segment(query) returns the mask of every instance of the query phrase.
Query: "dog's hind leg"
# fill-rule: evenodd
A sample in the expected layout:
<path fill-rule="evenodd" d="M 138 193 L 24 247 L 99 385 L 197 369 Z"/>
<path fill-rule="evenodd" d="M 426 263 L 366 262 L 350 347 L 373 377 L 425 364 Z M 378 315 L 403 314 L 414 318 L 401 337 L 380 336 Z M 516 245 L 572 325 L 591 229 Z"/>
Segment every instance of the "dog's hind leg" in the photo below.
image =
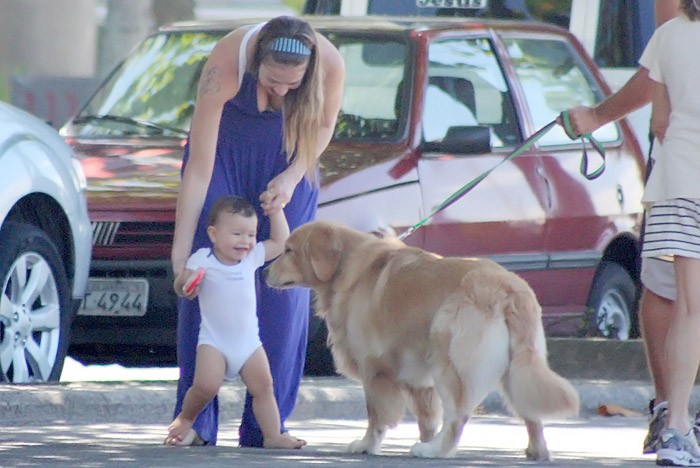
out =
<path fill-rule="evenodd" d="M 550 455 L 547 446 L 543 431 L 543 425 L 541 421 L 537 421 L 526 419 L 524 420 L 527 430 L 529 439 L 529 443 L 525 452 L 527 460 L 538 461 L 545 461 L 550 460 Z"/>
<path fill-rule="evenodd" d="M 453 457 L 456 453 L 463 429 L 473 409 L 478 405 L 479 401 L 475 399 L 473 393 L 459 376 L 457 371 L 449 364 L 435 379 L 436 389 L 441 397 L 443 408 L 443 421 L 441 430 L 432 440 L 415 444 L 411 449 L 411 455 L 418 457 L 426 458 L 445 457 Z"/>
<path fill-rule="evenodd" d="M 450 457 L 455 456 L 464 426 L 475 408 L 491 390 L 496 387 L 508 364 L 508 331 L 503 321 L 495 320 L 472 306 L 468 299 L 457 294 L 452 301 L 447 302 L 434 319 L 431 331 L 431 338 L 433 345 L 432 369 L 435 386 L 443 405 L 443 423 L 440 431 L 433 440 L 427 443 L 418 443 L 411 448 L 411 454 L 420 457 Z"/>
<path fill-rule="evenodd" d="M 439 427 L 442 416 L 442 406 L 438 395 L 433 387 L 416 388 L 412 387 L 408 389 L 409 398 L 408 401 L 410 410 L 415 417 L 419 426 L 420 438 L 420 442 L 427 442 L 433 439 Z"/>
<path fill-rule="evenodd" d="M 381 444 L 388 428 L 395 427 L 404 414 L 406 406 L 403 392 L 398 384 L 394 379 L 380 375 L 367 380 L 363 383 L 368 414 L 368 426 L 364 438 L 350 443 L 349 450 L 353 453 L 366 453 L 376 455 L 380 453 Z"/>

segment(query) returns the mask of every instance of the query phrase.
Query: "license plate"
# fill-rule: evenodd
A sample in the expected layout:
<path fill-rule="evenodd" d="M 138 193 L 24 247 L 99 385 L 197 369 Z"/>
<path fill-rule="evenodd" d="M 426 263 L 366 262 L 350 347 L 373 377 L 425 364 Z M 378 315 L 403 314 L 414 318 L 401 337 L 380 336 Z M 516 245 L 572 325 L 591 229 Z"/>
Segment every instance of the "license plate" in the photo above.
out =
<path fill-rule="evenodd" d="M 145 316 L 148 300 L 149 285 L 147 280 L 142 278 L 130 278 L 126 279 L 112 278 L 107 279 L 97 278 L 89 278 L 87 285 L 86 294 L 79 311 L 79 315 L 100 316 L 132 316 Z"/>

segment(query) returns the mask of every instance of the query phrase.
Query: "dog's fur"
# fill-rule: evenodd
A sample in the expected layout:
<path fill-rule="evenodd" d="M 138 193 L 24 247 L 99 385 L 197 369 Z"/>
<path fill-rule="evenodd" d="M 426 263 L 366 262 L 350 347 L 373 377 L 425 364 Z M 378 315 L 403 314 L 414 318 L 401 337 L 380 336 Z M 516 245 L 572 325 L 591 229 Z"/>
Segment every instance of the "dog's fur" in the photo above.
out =
<path fill-rule="evenodd" d="M 396 239 L 382 239 L 335 224 L 317 221 L 302 226 L 293 231 L 286 244 L 286 250 L 267 270 L 267 283 L 276 288 L 310 287 L 316 293 L 316 313 L 326 321 L 329 332 L 328 340 L 338 372 L 363 383 L 368 413 L 368 427 L 364 438 L 351 443 L 350 451 L 377 454 L 386 431 L 402 418 L 407 404 L 417 419 L 421 441 L 412 447 L 411 454 L 422 457 L 449 457 L 455 454 L 464 425 L 474 409 L 490 391 L 500 386 L 512 409 L 524 420 L 529 436 L 526 457 L 535 460 L 550 459 L 543 433 L 542 417 L 571 415 L 578 412 L 578 395 L 572 385 L 548 367 L 540 307 L 530 286 L 517 275 L 486 259 L 468 258 L 444 258 L 404 244 Z"/>

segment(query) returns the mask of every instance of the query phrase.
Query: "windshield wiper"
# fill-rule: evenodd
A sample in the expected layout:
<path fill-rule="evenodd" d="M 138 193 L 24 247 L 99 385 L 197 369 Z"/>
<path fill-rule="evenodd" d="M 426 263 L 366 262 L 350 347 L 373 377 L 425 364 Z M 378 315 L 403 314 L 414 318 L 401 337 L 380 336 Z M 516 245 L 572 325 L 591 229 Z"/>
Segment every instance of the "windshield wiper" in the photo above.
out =
<path fill-rule="evenodd" d="M 113 115 L 98 115 L 86 114 L 77 116 L 73 121 L 74 124 L 81 124 L 94 121 L 109 121 L 116 122 L 153 130 L 157 130 L 159 135 L 163 135 L 167 131 L 175 133 L 179 137 L 188 137 L 188 132 L 178 127 L 159 123 L 152 122 L 142 119 L 130 117 Z"/>

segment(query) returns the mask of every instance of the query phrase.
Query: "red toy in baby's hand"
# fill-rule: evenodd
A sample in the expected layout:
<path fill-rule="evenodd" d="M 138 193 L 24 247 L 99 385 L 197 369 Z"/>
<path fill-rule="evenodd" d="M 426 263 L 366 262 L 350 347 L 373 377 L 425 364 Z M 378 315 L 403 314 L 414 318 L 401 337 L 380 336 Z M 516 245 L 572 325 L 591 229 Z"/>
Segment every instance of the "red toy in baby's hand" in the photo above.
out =
<path fill-rule="evenodd" d="M 190 294 L 196 287 L 201 281 L 204 276 L 205 272 L 204 268 L 200 268 L 194 276 L 187 282 L 183 288 L 186 294 Z"/>

